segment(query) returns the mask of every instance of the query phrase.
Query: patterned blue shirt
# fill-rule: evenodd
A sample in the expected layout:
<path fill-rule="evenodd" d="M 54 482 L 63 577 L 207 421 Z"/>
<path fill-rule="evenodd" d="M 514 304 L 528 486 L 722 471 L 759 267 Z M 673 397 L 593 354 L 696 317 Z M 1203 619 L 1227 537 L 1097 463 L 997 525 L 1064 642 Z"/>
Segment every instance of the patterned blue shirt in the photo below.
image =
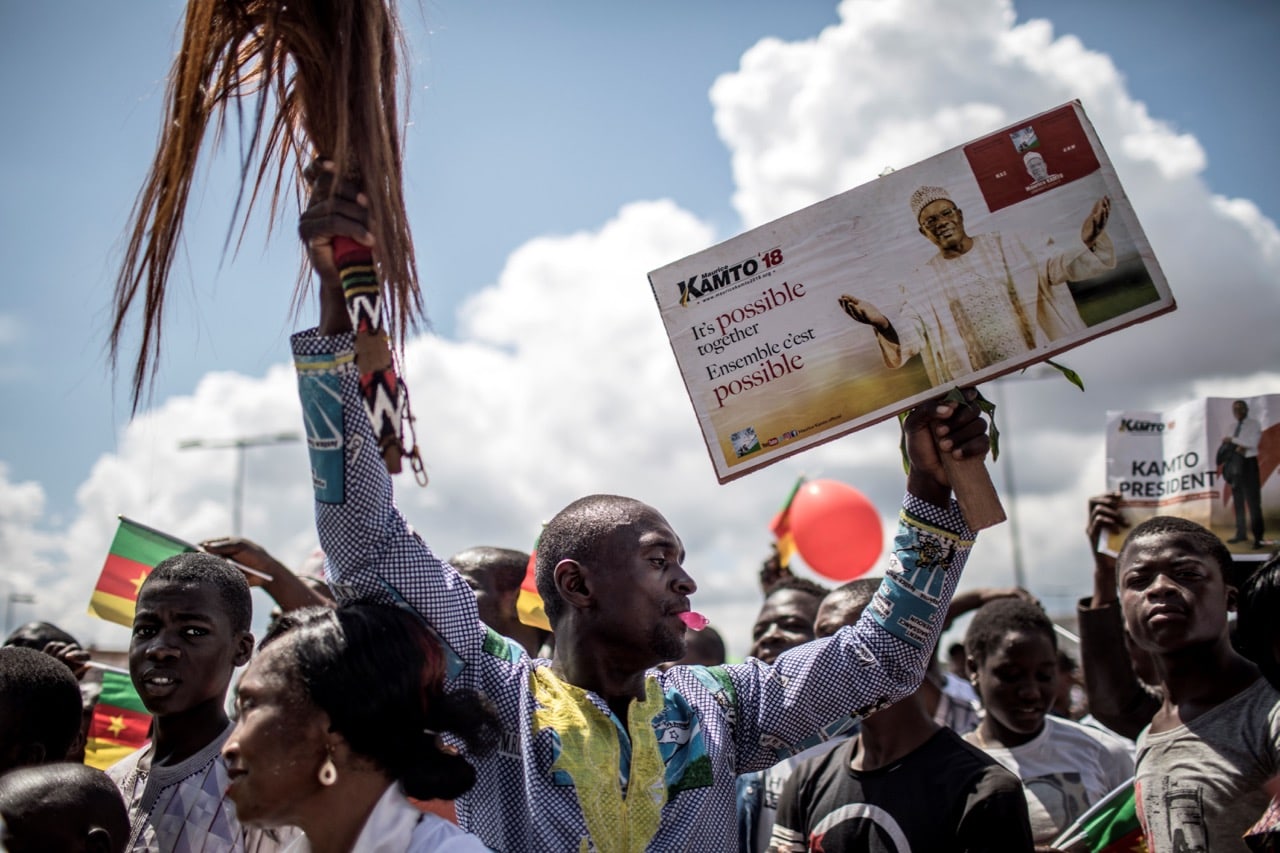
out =
<path fill-rule="evenodd" d="M 350 335 L 323 337 L 312 331 L 294 335 L 293 344 L 316 493 L 317 524 L 329 580 L 340 600 L 375 600 L 410 607 L 420 613 L 446 647 L 451 687 L 483 691 L 496 706 L 506 731 L 500 748 L 476 761 L 477 785 L 457 803 L 460 823 L 499 853 L 731 850 L 736 846 L 735 781 L 739 774 L 759 770 L 847 728 L 848 721 L 911 694 L 920 682 L 973 539 L 955 504 L 945 510 L 906 495 L 894 544 L 895 556 L 877 595 L 858 624 L 782 654 L 771 666 L 751 658 L 742 664 L 708 668 L 683 666 L 646 673 L 646 700 L 633 702 L 626 723 L 614 716 L 602 697 L 558 680 L 547 660 L 535 660 L 480 622 L 473 592 L 455 570 L 437 557 L 400 515 L 359 394 Z"/>

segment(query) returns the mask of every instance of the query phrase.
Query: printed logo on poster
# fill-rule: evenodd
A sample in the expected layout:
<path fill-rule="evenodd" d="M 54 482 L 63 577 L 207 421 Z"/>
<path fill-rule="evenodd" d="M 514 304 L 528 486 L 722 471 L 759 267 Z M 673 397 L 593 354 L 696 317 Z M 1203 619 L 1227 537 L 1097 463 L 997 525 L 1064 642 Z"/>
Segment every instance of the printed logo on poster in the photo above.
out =
<path fill-rule="evenodd" d="M 691 299 L 697 300 L 717 293 L 723 290 L 730 291 L 751 282 L 764 269 L 770 269 L 780 266 L 784 259 L 780 248 L 774 247 L 755 256 L 749 257 L 734 264 L 724 264 L 709 272 L 705 272 L 677 282 L 680 307 L 688 307 Z"/>
<path fill-rule="evenodd" d="M 1138 433 L 1161 434 L 1167 431 L 1172 431 L 1175 427 L 1176 422 L 1172 420 L 1167 422 L 1129 418 L 1121 418 L 1118 422 L 1117 431 L 1123 433 Z"/>

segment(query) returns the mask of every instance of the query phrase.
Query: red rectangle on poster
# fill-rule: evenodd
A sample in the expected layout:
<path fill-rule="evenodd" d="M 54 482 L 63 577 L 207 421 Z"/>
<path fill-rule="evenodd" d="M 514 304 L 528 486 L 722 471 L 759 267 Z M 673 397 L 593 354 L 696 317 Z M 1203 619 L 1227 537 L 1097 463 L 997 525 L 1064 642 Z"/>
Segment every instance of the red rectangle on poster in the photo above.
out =
<path fill-rule="evenodd" d="M 1073 107 L 1068 105 L 1036 117 L 1033 121 L 1003 130 L 964 146 L 965 155 L 991 212 L 1007 207 L 1089 175 L 1099 169 L 1099 161 Z"/>

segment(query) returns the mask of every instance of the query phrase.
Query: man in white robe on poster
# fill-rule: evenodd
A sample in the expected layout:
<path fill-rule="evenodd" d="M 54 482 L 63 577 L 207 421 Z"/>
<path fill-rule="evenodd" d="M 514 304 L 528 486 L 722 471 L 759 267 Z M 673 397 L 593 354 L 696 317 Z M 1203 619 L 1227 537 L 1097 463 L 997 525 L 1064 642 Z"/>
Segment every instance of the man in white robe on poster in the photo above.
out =
<path fill-rule="evenodd" d="M 1016 236 L 993 232 L 970 236 L 965 231 L 963 213 L 943 186 L 921 186 L 911 195 L 910 204 L 921 234 L 938 247 L 939 252 L 915 272 L 911 283 L 902 285 L 902 302 L 892 319 L 873 304 L 845 293 L 838 302 L 849 318 L 874 328 L 886 366 L 897 369 L 914 355 L 921 354 L 931 385 L 945 384 L 1002 361 L 1019 357 L 1086 328 L 1066 282 L 1092 278 L 1116 266 L 1114 245 L 1104 230 L 1111 210 L 1107 195 L 1096 201 L 1081 227 L 1081 243 L 1064 251 L 1036 254 Z"/>

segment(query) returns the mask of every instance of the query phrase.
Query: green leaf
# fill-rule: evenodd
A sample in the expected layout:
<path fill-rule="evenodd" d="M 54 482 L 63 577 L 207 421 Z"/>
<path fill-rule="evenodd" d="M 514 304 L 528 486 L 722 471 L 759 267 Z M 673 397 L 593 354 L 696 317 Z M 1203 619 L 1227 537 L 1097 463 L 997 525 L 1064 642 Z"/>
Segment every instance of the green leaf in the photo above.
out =
<path fill-rule="evenodd" d="M 906 445 L 905 430 L 905 421 L 910 411 L 905 411 L 898 414 L 898 418 L 900 426 L 900 450 L 904 472 L 909 475 L 910 471 L 910 463 Z"/>
<path fill-rule="evenodd" d="M 999 440 L 1000 434 L 995 417 L 996 405 L 984 397 L 979 389 L 974 402 L 988 419 L 989 425 L 988 433 L 992 460 L 999 460 Z M 1076 371 L 1046 358 L 1044 363 L 1057 370 L 1070 382 L 1083 392 L 1085 387 L 1082 378 Z M 944 396 L 943 400 L 963 405 L 967 402 L 959 388 L 953 388 Z M 900 442 L 904 471 L 910 473 L 910 465 L 906 447 L 905 431 L 902 431 Z M 898 414 L 900 429 L 904 426 L 908 412 Z"/>
<path fill-rule="evenodd" d="M 1085 389 L 1082 377 L 1075 371 L 1065 366 L 1046 359 L 1044 363 L 1057 370 L 1070 382 L 1077 387 L 1083 392 Z"/>

